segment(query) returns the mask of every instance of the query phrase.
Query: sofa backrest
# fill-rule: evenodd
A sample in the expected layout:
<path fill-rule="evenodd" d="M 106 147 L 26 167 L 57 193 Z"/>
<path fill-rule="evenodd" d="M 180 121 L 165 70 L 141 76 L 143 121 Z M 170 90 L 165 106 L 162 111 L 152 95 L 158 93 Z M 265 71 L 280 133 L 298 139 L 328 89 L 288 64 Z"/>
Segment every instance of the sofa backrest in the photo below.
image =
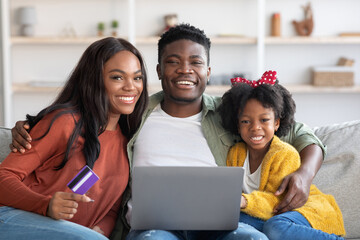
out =
<path fill-rule="evenodd" d="M 332 194 L 335 198 L 343 214 L 344 221 L 347 234 L 346 238 L 353 238 L 360 239 L 360 208 L 358 203 L 357 203 L 360 198 L 360 189 L 359 185 L 360 181 L 360 121 L 353 121 L 340 124 L 316 128 L 315 133 L 327 147 L 327 154 L 321 168 L 315 178 L 313 183 L 323 192 L 327 194 Z"/>
<path fill-rule="evenodd" d="M 0 163 L 3 161 L 10 152 L 9 145 L 11 142 L 11 133 L 10 129 L 6 128 L 0 127 Z"/>

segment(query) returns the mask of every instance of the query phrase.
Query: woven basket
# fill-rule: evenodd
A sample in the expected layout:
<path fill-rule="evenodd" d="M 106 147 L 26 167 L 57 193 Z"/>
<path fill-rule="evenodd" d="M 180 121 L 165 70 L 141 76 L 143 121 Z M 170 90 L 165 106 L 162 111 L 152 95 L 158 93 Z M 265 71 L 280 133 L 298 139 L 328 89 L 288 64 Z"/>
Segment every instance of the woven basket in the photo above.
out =
<path fill-rule="evenodd" d="M 354 73 L 352 68 L 346 67 L 340 67 L 336 66 L 338 67 L 324 68 L 314 68 L 313 71 L 313 85 L 318 86 L 353 86 L 354 84 Z"/>

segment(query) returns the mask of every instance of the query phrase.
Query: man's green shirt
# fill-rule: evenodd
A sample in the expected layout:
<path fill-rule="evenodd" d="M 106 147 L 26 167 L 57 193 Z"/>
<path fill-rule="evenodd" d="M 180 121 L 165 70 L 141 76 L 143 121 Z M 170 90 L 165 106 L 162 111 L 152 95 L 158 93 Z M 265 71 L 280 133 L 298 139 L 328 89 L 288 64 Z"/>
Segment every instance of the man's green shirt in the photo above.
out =
<path fill-rule="evenodd" d="M 218 166 L 226 166 L 226 162 L 227 154 L 231 146 L 240 141 L 241 139 L 239 135 L 235 135 L 224 129 L 221 124 L 221 118 L 219 114 L 216 110 L 221 102 L 221 97 L 216 97 L 203 94 L 202 109 L 202 117 L 201 124 L 203 132 L 212 153 Z M 310 145 L 315 144 L 322 148 L 324 157 L 326 153 L 326 148 L 309 127 L 304 124 L 296 122 L 287 135 L 281 138 L 283 141 L 287 142 L 296 148 L 299 152 L 307 146 Z M 130 167 L 130 170 L 132 168 L 133 158 L 133 152 L 134 144 L 144 123 L 156 106 L 162 102 L 164 98 L 164 93 L 161 91 L 151 96 L 148 107 L 143 116 L 141 124 L 139 128 L 127 145 L 127 149 Z M 129 227 L 126 222 L 125 216 L 127 209 L 126 205 L 131 195 L 129 188 L 128 190 L 123 193 L 121 208 L 117 222 L 110 239 L 114 239 L 118 240 L 123 239 L 129 230 Z"/>

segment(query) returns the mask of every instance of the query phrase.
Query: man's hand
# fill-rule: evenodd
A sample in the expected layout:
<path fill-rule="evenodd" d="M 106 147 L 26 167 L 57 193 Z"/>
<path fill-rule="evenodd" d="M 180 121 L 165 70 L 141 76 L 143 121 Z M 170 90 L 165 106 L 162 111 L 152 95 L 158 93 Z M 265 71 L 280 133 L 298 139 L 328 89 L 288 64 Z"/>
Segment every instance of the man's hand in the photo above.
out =
<path fill-rule="evenodd" d="M 300 168 L 295 172 L 286 176 L 281 184 L 275 193 L 276 197 L 280 195 L 287 191 L 284 197 L 280 203 L 274 209 L 274 213 L 280 214 L 294 209 L 303 206 L 306 202 L 308 198 L 311 184 L 313 179 L 320 168 L 322 163 L 323 158 L 323 154 L 322 150 L 319 146 L 315 144 L 311 144 L 306 147 L 300 152 L 301 164 Z"/>
<path fill-rule="evenodd" d="M 56 192 L 50 201 L 47 212 L 47 216 L 48 216 L 54 219 L 69 219 L 73 218 L 77 211 L 78 203 L 79 202 L 90 202 L 94 201 L 92 200 L 88 197 L 86 195 L 82 195 L 73 193 L 61 192 Z"/>
<path fill-rule="evenodd" d="M 12 137 L 12 142 L 9 146 L 12 152 L 17 152 L 24 153 L 26 148 L 27 149 L 31 149 L 31 144 L 29 143 L 33 140 L 27 131 L 30 127 L 26 121 L 17 121 L 15 127 L 11 129 Z"/>
<path fill-rule="evenodd" d="M 293 209 L 298 208 L 304 205 L 308 199 L 312 178 L 307 177 L 306 174 L 297 171 L 291 174 L 290 174 L 284 178 L 281 184 L 278 189 L 275 193 L 276 197 L 282 194 L 286 191 L 286 194 L 278 206 L 275 206 L 274 213 L 278 214 L 293 210 Z"/>

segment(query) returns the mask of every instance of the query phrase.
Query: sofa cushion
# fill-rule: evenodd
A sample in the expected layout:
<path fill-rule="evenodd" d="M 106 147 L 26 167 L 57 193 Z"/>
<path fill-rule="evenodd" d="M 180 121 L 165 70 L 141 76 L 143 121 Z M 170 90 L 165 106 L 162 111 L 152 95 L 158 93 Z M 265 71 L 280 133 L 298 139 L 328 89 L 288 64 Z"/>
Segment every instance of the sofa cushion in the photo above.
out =
<path fill-rule="evenodd" d="M 0 163 L 5 159 L 10 152 L 9 145 L 11 142 L 11 134 L 10 129 L 6 128 L 0 127 Z"/>
<path fill-rule="evenodd" d="M 360 182 L 360 176 L 359 172 L 360 168 L 360 121 L 352 121 L 333 125 L 316 128 L 315 133 L 327 147 L 327 154 L 321 168 L 315 178 L 313 183 L 322 191 L 328 194 L 332 194 L 335 198 L 342 211 L 347 234 L 346 239 L 360 239 L 360 208 L 357 202 L 360 198 L 360 189 L 358 185 Z"/>

